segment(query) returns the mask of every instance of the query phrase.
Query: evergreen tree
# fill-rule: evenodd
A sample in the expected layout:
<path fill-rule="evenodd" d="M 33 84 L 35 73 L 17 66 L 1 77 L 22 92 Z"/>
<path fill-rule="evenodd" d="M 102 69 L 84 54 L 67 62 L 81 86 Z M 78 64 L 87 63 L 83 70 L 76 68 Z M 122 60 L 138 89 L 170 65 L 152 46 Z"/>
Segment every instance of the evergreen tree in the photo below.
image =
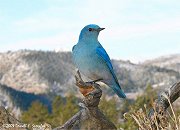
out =
<path fill-rule="evenodd" d="M 116 98 L 113 98 L 109 100 L 105 99 L 104 95 L 101 99 L 99 106 L 100 109 L 108 118 L 109 119 L 115 124 L 118 124 L 120 115 L 119 112 L 120 114 L 120 110 L 118 109 L 117 108 L 117 103 L 115 99 Z"/>
<path fill-rule="evenodd" d="M 78 112 L 79 108 L 77 104 L 77 100 L 75 96 L 71 95 L 67 97 L 65 98 L 67 99 L 63 99 L 63 98 L 59 96 L 55 97 L 55 98 L 52 104 L 52 113 L 50 117 L 49 123 L 54 127 L 55 127 L 59 126 L 63 124 L 77 112 Z"/>
<path fill-rule="evenodd" d="M 22 113 L 21 119 L 24 123 L 35 124 L 39 124 L 47 122 L 48 116 L 49 118 L 48 108 L 41 103 L 37 101 L 34 102 L 30 105 L 32 106 L 28 108 L 28 110 Z"/>

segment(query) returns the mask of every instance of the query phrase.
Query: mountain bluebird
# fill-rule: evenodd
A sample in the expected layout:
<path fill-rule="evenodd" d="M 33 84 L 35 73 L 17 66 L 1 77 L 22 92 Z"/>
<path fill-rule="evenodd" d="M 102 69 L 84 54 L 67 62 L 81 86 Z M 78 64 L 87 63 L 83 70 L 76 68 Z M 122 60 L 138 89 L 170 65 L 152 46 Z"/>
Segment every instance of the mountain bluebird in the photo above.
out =
<path fill-rule="evenodd" d="M 100 28 L 98 25 L 92 24 L 86 26 L 82 29 L 80 34 L 78 43 L 75 45 L 74 45 L 72 50 L 73 60 L 76 66 L 82 74 L 93 80 L 103 79 L 101 81 L 113 89 L 117 95 L 121 98 L 125 98 L 126 96 L 122 90 L 118 82 L 118 80 L 114 72 L 113 67 L 111 63 L 111 61 L 108 55 L 105 50 L 99 42 L 98 39 L 99 32 L 106 28 Z"/>

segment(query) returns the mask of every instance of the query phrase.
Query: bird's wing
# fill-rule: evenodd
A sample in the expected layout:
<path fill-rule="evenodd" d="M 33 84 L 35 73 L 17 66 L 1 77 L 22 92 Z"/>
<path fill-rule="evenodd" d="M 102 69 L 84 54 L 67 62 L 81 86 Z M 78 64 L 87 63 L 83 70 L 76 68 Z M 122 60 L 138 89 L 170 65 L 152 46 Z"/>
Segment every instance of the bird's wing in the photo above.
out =
<path fill-rule="evenodd" d="M 113 69 L 113 67 L 111 63 L 111 61 L 109 57 L 104 48 L 100 46 L 101 47 L 97 47 L 96 49 L 96 53 L 104 60 L 108 67 L 114 78 L 117 83 L 118 83 L 118 81 Z"/>

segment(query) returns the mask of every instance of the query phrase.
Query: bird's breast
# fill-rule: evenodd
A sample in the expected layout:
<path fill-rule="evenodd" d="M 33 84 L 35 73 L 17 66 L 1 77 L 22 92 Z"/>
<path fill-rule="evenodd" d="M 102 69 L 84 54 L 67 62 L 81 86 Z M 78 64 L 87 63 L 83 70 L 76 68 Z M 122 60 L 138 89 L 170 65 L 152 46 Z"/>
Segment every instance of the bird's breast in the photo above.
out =
<path fill-rule="evenodd" d="M 98 72 L 96 72 L 97 68 L 99 68 L 99 64 L 96 63 L 99 62 L 97 57 L 96 54 L 96 48 L 92 46 L 88 45 L 90 46 L 76 46 L 73 51 L 73 59 L 76 66 L 80 71 L 81 72 L 88 77 L 92 79 L 99 77 L 98 74 Z"/>
<path fill-rule="evenodd" d="M 82 68 L 85 67 L 83 68 L 87 67 L 93 63 L 93 58 L 95 53 L 92 48 L 84 47 L 83 46 L 81 47 L 76 46 L 76 47 L 73 52 L 73 58 L 75 63 L 78 68 Z"/>

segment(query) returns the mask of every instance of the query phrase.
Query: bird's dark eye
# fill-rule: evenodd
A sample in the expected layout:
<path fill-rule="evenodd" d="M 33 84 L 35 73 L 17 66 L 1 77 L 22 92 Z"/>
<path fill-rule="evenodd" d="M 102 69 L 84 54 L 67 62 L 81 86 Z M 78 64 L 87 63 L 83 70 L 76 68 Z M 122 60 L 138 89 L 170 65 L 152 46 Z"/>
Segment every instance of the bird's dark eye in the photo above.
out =
<path fill-rule="evenodd" d="M 92 31 L 92 28 L 87 29 L 90 31 Z"/>

